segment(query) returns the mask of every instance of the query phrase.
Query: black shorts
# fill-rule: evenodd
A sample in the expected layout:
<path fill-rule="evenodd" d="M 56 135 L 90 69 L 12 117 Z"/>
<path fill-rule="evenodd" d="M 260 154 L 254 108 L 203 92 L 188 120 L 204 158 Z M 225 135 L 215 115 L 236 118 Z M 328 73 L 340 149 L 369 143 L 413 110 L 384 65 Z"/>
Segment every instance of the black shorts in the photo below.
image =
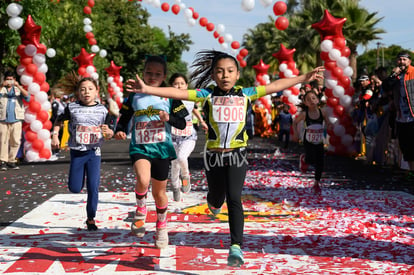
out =
<path fill-rule="evenodd" d="M 140 159 L 144 159 L 148 160 L 151 164 L 151 177 L 159 181 L 167 180 L 169 172 L 170 159 L 166 159 L 152 158 L 148 156 L 141 154 L 137 153 L 130 156 L 133 166 L 136 161 Z"/>
<path fill-rule="evenodd" d="M 405 161 L 414 161 L 414 122 L 404 123 L 397 122 L 397 134 L 400 148 L 403 155 L 403 157 Z"/>

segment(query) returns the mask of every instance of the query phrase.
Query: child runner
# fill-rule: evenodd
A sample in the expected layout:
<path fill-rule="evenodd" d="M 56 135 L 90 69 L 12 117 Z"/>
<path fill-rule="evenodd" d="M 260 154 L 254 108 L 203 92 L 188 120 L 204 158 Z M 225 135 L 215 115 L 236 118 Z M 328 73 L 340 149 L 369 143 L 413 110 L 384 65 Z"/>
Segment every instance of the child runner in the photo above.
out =
<path fill-rule="evenodd" d="M 121 114 L 116 130 L 115 138 L 125 140 L 129 121 L 133 118 L 133 123 L 130 147 L 130 156 L 137 179 L 135 187 L 135 193 L 137 206 L 130 230 L 139 237 L 143 237 L 145 233 L 145 223 L 147 212 L 146 201 L 149 184 L 152 183 L 152 193 L 155 203 L 157 216 L 155 242 L 157 248 L 165 248 L 168 244 L 167 215 L 168 199 L 166 191 L 170 160 L 175 159 L 176 155 L 171 138 L 171 126 L 181 129 L 185 129 L 186 123 L 185 118 L 188 114 L 184 104 L 180 101 L 157 96 L 135 93 L 131 93 L 122 107 Z M 145 84 L 154 87 L 166 86 L 164 82 L 167 74 L 167 65 L 165 59 L 159 56 L 149 56 L 146 60 L 143 73 Z"/>
<path fill-rule="evenodd" d="M 178 158 L 171 162 L 171 182 L 173 189 L 173 197 L 175 201 L 180 201 L 181 197 L 181 192 L 188 193 L 191 189 L 190 177 L 188 161 L 188 158 L 193 150 L 194 150 L 197 138 L 197 132 L 193 126 L 192 119 L 192 113 L 196 116 L 201 124 L 203 130 L 207 130 L 208 126 L 203 119 L 194 102 L 190 101 L 183 101 L 189 114 L 186 118 L 186 128 L 182 130 L 172 127 L 172 140 Z M 175 73 L 170 77 L 169 82 L 170 86 L 186 91 L 188 87 L 188 81 L 186 76 L 179 73 Z M 181 191 L 180 190 L 180 184 L 181 186 Z"/>
<path fill-rule="evenodd" d="M 88 231 L 96 231 L 97 227 L 94 220 L 97 209 L 100 180 L 101 152 L 100 149 L 104 139 L 110 139 L 113 135 L 113 131 L 108 127 L 109 119 L 108 112 L 105 106 L 96 101 L 99 91 L 98 83 L 92 78 L 87 77 L 81 79 L 78 83 L 76 88 L 78 101 L 70 103 L 65 107 L 63 114 L 57 117 L 53 128 L 51 144 L 53 148 L 59 148 L 59 132 L 61 123 L 66 120 L 69 120 L 69 129 L 70 137 L 68 142 L 71 157 L 69 174 L 68 187 L 71 192 L 76 193 L 80 193 L 85 184 L 85 175 L 88 196 L 86 208 L 87 212 L 87 218 L 86 223 Z"/>
<path fill-rule="evenodd" d="M 219 214 L 221 207 L 226 199 L 228 209 L 231 244 L 228 259 L 228 266 L 241 266 L 244 262 L 241 249 L 243 242 L 244 216 L 241 198 L 247 167 L 246 149 L 248 137 L 245 129 L 247 108 L 250 102 L 260 97 L 280 91 L 302 82 L 324 78 L 317 73 L 324 70 L 321 66 L 304 75 L 277 80 L 265 86 L 246 88 L 235 85 L 240 76 L 238 61 L 231 55 L 219 51 L 209 50 L 198 52 L 192 66 L 194 70 L 191 77 L 195 84 L 196 90 L 187 90 L 187 92 L 171 87 L 158 88 L 146 85 L 137 75 L 135 80 L 127 80 L 127 91 L 137 93 L 145 93 L 178 99 L 202 102 L 208 128 L 205 158 L 205 166 L 208 185 L 207 204 L 213 216 Z M 205 88 L 213 80 L 218 85 Z"/>
<path fill-rule="evenodd" d="M 323 141 L 324 135 L 324 120 L 327 126 L 328 124 L 328 120 L 324 110 L 319 107 L 320 101 L 318 95 L 313 91 L 307 91 L 303 97 L 302 102 L 299 106 L 302 110 L 295 118 L 293 124 L 293 140 L 298 141 L 298 123 L 304 120 L 304 125 L 305 129 L 303 139 L 305 154 L 301 154 L 300 157 L 299 167 L 302 172 L 306 174 L 309 164 L 313 164 L 315 168 L 315 182 L 313 188 L 314 192 L 319 195 L 322 192 L 319 184 L 322 174 L 324 163 L 324 145 Z"/>

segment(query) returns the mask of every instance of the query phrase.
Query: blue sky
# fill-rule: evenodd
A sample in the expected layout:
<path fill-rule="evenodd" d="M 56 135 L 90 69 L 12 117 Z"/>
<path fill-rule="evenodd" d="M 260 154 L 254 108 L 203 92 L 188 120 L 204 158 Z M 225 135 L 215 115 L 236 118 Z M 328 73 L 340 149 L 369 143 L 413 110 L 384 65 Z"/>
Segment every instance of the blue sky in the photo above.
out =
<path fill-rule="evenodd" d="M 186 8 L 193 7 L 200 15 L 200 17 L 205 17 L 215 25 L 220 24 L 224 25 L 226 34 L 230 34 L 235 41 L 242 42 L 244 33 L 250 28 L 254 28 L 257 24 L 268 21 L 268 16 L 274 16 L 272 8 L 276 0 L 273 0 L 272 4 L 266 7 L 261 4 L 261 0 L 255 0 L 255 6 L 251 11 L 247 12 L 242 9 L 242 0 L 181 0 L 181 2 Z M 375 41 L 368 46 L 368 48 L 376 48 L 376 43 L 380 42 L 386 46 L 397 44 L 405 48 L 414 50 L 414 29 L 412 26 L 410 18 L 414 9 L 414 0 L 361 0 L 360 5 L 371 12 L 378 12 L 378 17 L 384 17 L 378 26 L 387 32 L 381 35 L 381 40 Z M 166 31 L 169 25 L 175 33 L 189 33 L 194 43 L 191 47 L 190 51 L 183 53 L 183 60 L 190 64 L 192 61 L 196 52 L 205 49 L 209 49 L 224 50 L 213 36 L 213 32 L 209 32 L 198 24 L 192 26 L 188 25 L 183 9 L 176 15 L 171 12 L 163 12 L 160 8 L 156 8 L 143 2 L 143 4 L 151 14 L 150 24 L 161 28 Z M 166 2 L 173 6 L 176 2 L 172 0 L 160 0 L 162 3 Z M 359 50 L 362 53 L 365 49 L 361 47 Z"/>

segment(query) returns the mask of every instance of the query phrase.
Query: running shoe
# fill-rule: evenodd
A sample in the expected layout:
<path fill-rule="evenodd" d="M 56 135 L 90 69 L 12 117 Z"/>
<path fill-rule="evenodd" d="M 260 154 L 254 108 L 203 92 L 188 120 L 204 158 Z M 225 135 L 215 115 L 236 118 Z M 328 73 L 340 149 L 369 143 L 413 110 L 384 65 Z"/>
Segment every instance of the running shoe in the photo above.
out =
<path fill-rule="evenodd" d="M 207 200 L 208 207 L 210 211 L 214 217 L 218 215 L 221 211 L 221 207 L 219 208 L 217 208 L 213 207 Z"/>
<path fill-rule="evenodd" d="M 313 187 L 313 191 L 315 194 L 316 195 L 321 195 L 321 191 L 322 193 L 320 185 L 318 182 L 315 182 Z"/>
<path fill-rule="evenodd" d="M 7 164 L 5 162 L 1 162 L 0 167 L 1 170 L 6 171 L 7 169 Z"/>
<path fill-rule="evenodd" d="M 131 232 L 138 237 L 143 237 L 145 234 L 145 223 L 147 212 L 146 207 L 142 207 L 144 208 L 137 208 L 135 214 L 134 218 L 131 224 Z"/>
<path fill-rule="evenodd" d="M 236 267 L 240 267 L 244 262 L 242 251 L 239 245 L 235 244 L 232 244 L 229 251 L 229 255 L 227 259 L 228 263 L 228 266 Z"/>
<path fill-rule="evenodd" d="M 90 231 L 96 231 L 98 229 L 96 225 L 94 220 L 87 219 L 85 223 L 86 223 L 87 227 L 87 230 Z"/>
<path fill-rule="evenodd" d="M 306 173 L 308 169 L 309 165 L 305 162 L 305 154 L 302 154 L 300 155 L 299 168 L 302 173 Z"/>
<path fill-rule="evenodd" d="M 17 170 L 21 168 L 18 166 L 17 165 L 15 162 L 10 162 L 8 163 L 7 164 L 8 168 L 11 169 Z"/>
<path fill-rule="evenodd" d="M 161 223 L 157 222 L 156 228 L 155 241 L 155 246 L 159 249 L 167 248 L 169 240 L 168 235 L 168 229 L 165 221 Z"/>
<path fill-rule="evenodd" d="M 190 179 L 189 177 L 186 177 L 182 179 L 182 187 L 181 189 L 183 193 L 187 193 L 191 190 L 191 186 Z"/>
<path fill-rule="evenodd" d="M 173 197 L 174 201 L 179 202 L 181 199 L 181 192 L 179 188 L 173 188 Z"/>

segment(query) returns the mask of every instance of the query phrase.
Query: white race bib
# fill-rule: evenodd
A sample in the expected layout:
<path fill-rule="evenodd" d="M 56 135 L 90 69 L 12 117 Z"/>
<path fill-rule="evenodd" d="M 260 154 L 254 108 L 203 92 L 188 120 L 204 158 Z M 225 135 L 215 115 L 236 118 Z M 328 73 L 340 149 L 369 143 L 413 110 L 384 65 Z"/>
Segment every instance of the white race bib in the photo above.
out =
<path fill-rule="evenodd" d="M 192 134 L 193 129 L 193 125 L 192 121 L 188 121 L 187 120 L 185 129 L 181 129 L 183 130 L 173 127 L 171 127 L 171 133 L 176 136 L 191 136 Z"/>
<path fill-rule="evenodd" d="M 245 117 L 245 103 L 243 97 L 235 97 L 215 96 L 212 103 L 213 117 L 214 121 L 218 122 L 231 123 L 239 123 L 244 121 Z"/>
<path fill-rule="evenodd" d="M 305 137 L 308 142 L 315 144 L 319 144 L 323 142 L 323 138 L 324 130 L 323 125 L 319 124 L 312 124 L 306 128 L 306 133 Z"/>
<path fill-rule="evenodd" d="M 102 134 L 100 126 L 89 126 L 77 125 L 76 128 L 76 141 L 77 143 L 86 145 L 93 144 L 97 144 L 102 137 Z"/>
<path fill-rule="evenodd" d="M 136 144 L 149 144 L 156 143 L 165 142 L 166 138 L 166 135 L 164 122 L 160 121 L 150 121 L 146 122 L 137 122 L 135 125 L 135 138 Z"/>

